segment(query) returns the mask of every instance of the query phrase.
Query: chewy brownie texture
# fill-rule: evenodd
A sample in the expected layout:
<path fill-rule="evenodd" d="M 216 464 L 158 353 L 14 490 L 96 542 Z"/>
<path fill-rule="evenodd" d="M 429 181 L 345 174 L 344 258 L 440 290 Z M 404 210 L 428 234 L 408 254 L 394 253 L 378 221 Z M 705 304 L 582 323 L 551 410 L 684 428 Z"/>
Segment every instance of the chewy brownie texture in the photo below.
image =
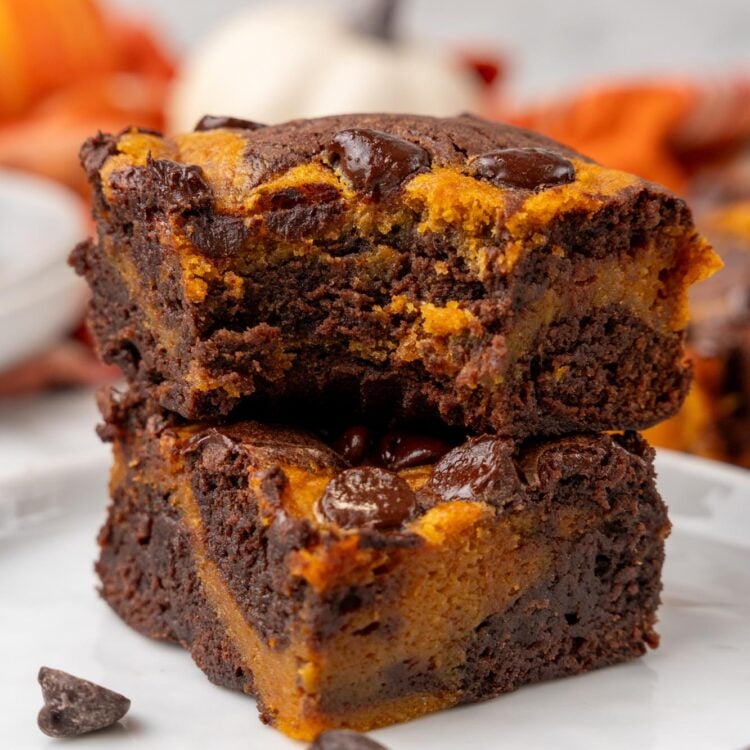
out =
<path fill-rule="evenodd" d="M 337 411 L 363 415 L 368 420 L 440 419 L 447 424 L 521 438 L 531 435 L 646 427 L 675 413 L 688 389 L 689 373 L 683 350 L 687 287 L 711 273 L 719 262 L 695 231 L 686 203 L 656 185 L 600 166 L 540 135 L 468 116 L 446 119 L 391 115 L 357 115 L 298 121 L 271 127 L 225 118 L 204 118 L 195 132 L 170 138 L 137 130 L 91 138 L 81 150 L 82 162 L 94 190 L 97 238 L 76 248 L 72 261 L 94 291 L 88 318 L 104 360 L 121 364 L 128 378 L 166 408 L 191 419 L 216 418 L 244 405 L 254 415 L 262 405 L 274 412 Z"/>
<path fill-rule="evenodd" d="M 451 443 L 413 433 L 387 434 L 378 439 L 359 426 L 324 440 L 294 428 L 247 422 L 208 425 L 188 422 L 132 395 L 111 393 L 101 400 L 106 423 L 101 434 L 113 442 L 112 503 L 100 537 L 101 555 L 97 566 L 104 598 L 126 622 L 148 636 L 180 642 L 213 682 L 257 695 L 261 717 L 292 737 L 310 739 L 331 728 L 367 730 L 461 703 L 483 700 L 531 682 L 578 673 L 636 657 L 658 642 L 654 627 L 668 519 L 654 484 L 651 449 L 634 433 L 521 441 L 486 435 Z"/>

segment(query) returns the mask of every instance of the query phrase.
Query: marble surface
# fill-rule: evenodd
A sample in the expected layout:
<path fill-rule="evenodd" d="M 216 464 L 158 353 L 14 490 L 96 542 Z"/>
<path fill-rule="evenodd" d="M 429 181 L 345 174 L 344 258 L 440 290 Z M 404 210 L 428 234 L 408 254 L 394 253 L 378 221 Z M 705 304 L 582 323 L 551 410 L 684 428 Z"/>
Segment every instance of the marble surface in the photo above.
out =
<path fill-rule="evenodd" d="M 46 474 L 55 477 L 62 471 L 72 472 L 94 465 L 104 465 L 109 455 L 109 448 L 101 443 L 95 432 L 95 427 L 100 418 L 96 408 L 94 391 L 81 389 L 62 391 L 40 395 L 19 397 L 11 399 L 0 399 L 0 491 L 7 495 L 13 486 L 26 487 L 29 482 L 43 481 Z"/>
<path fill-rule="evenodd" d="M 668 540 L 663 603 L 660 613 L 661 647 L 637 661 L 572 678 L 534 685 L 483 704 L 461 707 L 372 733 L 391 750 L 496 750 L 500 748 L 602 750 L 740 750 L 750 743 L 746 698 L 750 693 L 750 600 L 750 544 L 743 530 L 750 526 L 750 473 L 665 452 L 657 458 L 661 490 L 670 507 L 675 529 Z M 132 698 L 132 709 L 121 726 L 75 740 L 76 747 L 110 749 L 133 746 L 139 750 L 203 750 L 208 747 L 285 750 L 304 747 L 259 722 L 252 699 L 211 685 L 185 652 L 172 645 L 150 641 L 126 627 L 97 596 L 92 566 L 96 554 L 95 535 L 102 521 L 106 495 L 106 471 L 102 465 L 47 477 L 55 491 L 42 506 L 34 493 L 17 502 L 12 515 L 0 490 L 0 639 L 3 673 L 0 683 L 0 746 L 19 750 L 62 745 L 41 735 L 34 720 L 42 702 L 35 676 L 40 665 L 63 669 L 103 684 Z"/>

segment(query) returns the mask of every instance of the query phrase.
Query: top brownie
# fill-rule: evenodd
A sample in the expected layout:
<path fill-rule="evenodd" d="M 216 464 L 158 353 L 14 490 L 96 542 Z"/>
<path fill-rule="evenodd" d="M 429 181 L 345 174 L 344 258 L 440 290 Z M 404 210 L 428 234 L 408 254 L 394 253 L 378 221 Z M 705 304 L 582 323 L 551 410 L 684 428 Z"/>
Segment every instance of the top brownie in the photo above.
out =
<path fill-rule="evenodd" d="M 351 115 L 265 126 L 229 118 L 205 117 L 192 133 L 171 137 L 135 129 L 114 136 L 101 134 L 83 144 L 82 162 L 94 191 L 97 239 L 75 249 L 72 262 L 93 288 L 89 321 L 104 360 L 120 364 L 130 380 L 166 408 L 192 419 L 215 418 L 230 412 L 361 415 L 374 420 L 438 420 L 468 429 L 517 436 L 611 429 L 642 429 L 676 412 L 691 377 L 683 349 L 688 286 L 715 271 L 719 261 L 696 232 L 686 203 L 659 186 L 601 166 L 537 134 L 468 116 L 444 119 L 399 115 Z"/>

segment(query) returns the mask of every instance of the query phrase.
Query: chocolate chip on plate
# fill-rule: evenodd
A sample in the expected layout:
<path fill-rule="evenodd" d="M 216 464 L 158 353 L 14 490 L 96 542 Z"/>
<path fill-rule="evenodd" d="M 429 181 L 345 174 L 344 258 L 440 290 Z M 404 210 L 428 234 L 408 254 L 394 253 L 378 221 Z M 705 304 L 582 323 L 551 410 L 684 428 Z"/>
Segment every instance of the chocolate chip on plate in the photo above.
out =
<path fill-rule="evenodd" d="M 38 725 L 41 731 L 49 736 L 59 738 L 76 736 L 110 726 L 124 717 L 130 706 L 130 700 L 122 695 L 91 682 L 74 676 L 63 671 L 42 667 L 37 675 L 42 691 L 45 705 L 38 714 Z"/>
<path fill-rule="evenodd" d="M 266 127 L 265 125 L 260 123 L 235 117 L 222 116 L 204 115 L 194 127 L 194 131 L 205 131 L 222 128 L 231 129 L 256 130 Z"/>
<path fill-rule="evenodd" d="M 326 156 L 331 163 L 336 165 L 356 190 L 377 200 L 397 192 L 405 180 L 415 173 L 429 168 L 431 162 L 427 151 L 418 145 L 387 133 L 367 128 L 354 128 L 337 132 L 326 147 Z"/>
<path fill-rule="evenodd" d="M 507 148 L 494 151 L 475 157 L 470 164 L 470 169 L 474 175 L 502 187 L 511 187 L 529 190 L 551 187 L 569 183 L 575 180 L 575 169 L 570 161 L 556 152 L 540 148 Z"/>
<path fill-rule="evenodd" d="M 416 504 L 416 496 L 407 483 L 396 474 L 376 467 L 360 467 L 344 471 L 328 483 L 319 502 L 319 511 L 327 519 L 344 528 L 360 528 L 364 527 L 380 529 L 397 528 L 412 517 Z"/>
<path fill-rule="evenodd" d="M 322 733 L 310 746 L 308 750 L 388 750 L 385 746 L 379 743 L 363 734 L 349 730 L 333 730 Z"/>

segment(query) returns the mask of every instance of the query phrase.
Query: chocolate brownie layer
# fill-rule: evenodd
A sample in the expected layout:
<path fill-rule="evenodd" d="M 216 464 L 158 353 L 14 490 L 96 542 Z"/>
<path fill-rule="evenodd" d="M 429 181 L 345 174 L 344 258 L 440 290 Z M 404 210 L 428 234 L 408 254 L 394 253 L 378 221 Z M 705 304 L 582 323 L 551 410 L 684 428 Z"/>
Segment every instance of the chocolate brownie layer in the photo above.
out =
<path fill-rule="evenodd" d="M 581 672 L 641 655 L 658 641 L 653 629 L 659 598 L 663 543 L 670 524 L 654 486 L 651 451 L 636 434 L 571 437 L 525 444 L 494 437 L 476 437 L 454 447 L 417 435 L 372 441 L 381 448 L 368 452 L 365 428 L 350 429 L 333 447 L 302 431 L 247 422 L 213 427 L 184 423 L 127 400 L 105 400 L 106 436 L 114 441 L 115 456 L 109 517 L 100 537 L 102 551 L 98 567 L 104 597 L 125 620 L 149 636 L 179 640 L 213 681 L 258 695 L 262 718 L 294 737 L 309 738 L 330 727 L 373 728 L 460 703 L 485 699 L 530 682 Z"/>
<path fill-rule="evenodd" d="M 196 132 L 171 138 L 136 131 L 90 139 L 81 156 L 94 190 L 98 240 L 78 246 L 72 262 L 93 288 L 90 323 L 104 359 L 121 364 L 129 378 L 167 408 L 193 419 L 227 414 L 243 402 L 253 411 L 259 406 L 332 404 L 339 410 L 385 420 L 436 418 L 468 429 L 516 436 L 644 427 L 676 412 L 688 386 L 689 372 L 683 353 L 687 287 L 715 269 L 717 260 L 695 232 L 686 204 L 659 187 L 598 165 L 538 135 L 467 116 L 444 120 L 393 115 L 363 115 L 294 122 L 268 128 L 213 120 Z"/>

